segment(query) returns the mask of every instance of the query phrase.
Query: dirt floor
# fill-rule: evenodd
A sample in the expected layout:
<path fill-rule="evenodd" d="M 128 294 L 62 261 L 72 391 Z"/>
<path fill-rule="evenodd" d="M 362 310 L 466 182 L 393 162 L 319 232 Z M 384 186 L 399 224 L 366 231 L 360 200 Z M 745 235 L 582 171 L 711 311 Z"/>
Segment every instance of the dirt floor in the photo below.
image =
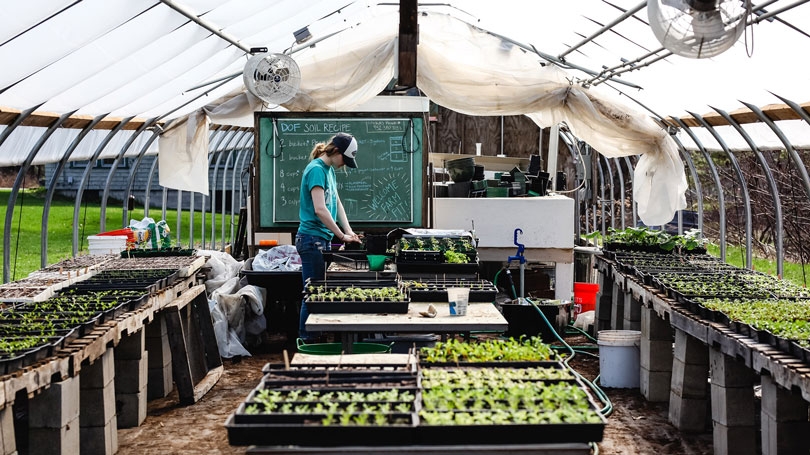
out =
<path fill-rule="evenodd" d="M 214 388 L 197 403 L 189 406 L 178 406 L 176 391 L 162 399 L 148 402 L 148 417 L 140 427 L 118 430 L 119 454 L 236 454 L 245 453 L 247 447 L 229 446 L 224 422 L 261 379 L 261 369 L 267 362 L 282 362 L 281 350 L 284 346 L 283 338 L 279 341 L 266 343 L 253 351 L 253 357 L 225 360 L 225 372 Z M 655 404 L 647 403 L 636 389 L 604 389 L 613 404 L 614 411 L 609 417 L 603 441 L 597 444 L 601 455 L 627 454 L 698 455 L 713 453 L 711 430 L 700 434 L 682 434 L 667 421 L 667 403 Z M 586 378 L 595 379 L 599 369 L 599 359 L 578 354 L 571 362 L 572 366 Z M 566 342 L 573 345 L 584 344 L 584 336 Z"/>

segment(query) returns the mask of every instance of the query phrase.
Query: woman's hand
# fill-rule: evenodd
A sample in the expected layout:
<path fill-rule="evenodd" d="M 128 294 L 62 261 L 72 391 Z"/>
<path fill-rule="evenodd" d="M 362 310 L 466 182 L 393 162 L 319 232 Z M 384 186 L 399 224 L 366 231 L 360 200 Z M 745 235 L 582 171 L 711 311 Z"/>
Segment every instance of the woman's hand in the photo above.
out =
<path fill-rule="evenodd" d="M 355 234 L 355 233 L 350 231 L 343 234 L 343 237 L 340 239 L 345 243 L 360 243 L 361 241 L 359 235 Z"/>

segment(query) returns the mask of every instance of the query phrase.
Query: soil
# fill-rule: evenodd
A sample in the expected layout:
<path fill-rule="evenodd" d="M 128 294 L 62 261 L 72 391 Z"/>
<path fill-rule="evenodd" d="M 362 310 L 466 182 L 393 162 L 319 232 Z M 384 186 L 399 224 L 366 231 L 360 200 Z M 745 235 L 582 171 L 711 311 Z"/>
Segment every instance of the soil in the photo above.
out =
<path fill-rule="evenodd" d="M 147 419 L 138 428 L 118 429 L 119 454 L 199 454 L 244 454 L 248 447 L 230 446 L 224 424 L 227 418 L 258 384 L 262 378 L 261 369 L 267 362 L 283 362 L 282 350 L 286 342 L 281 335 L 277 340 L 271 340 L 251 350 L 253 356 L 234 359 L 224 359 L 224 373 L 215 386 L 197 403 L 187 406 L 179 406 L 176 391 L 164 398 L 149 401 Z M 600 455 L 634 454 L 685 455 L 713 454 L 711 428 L 700 434 L 681 433 L 667 421 L 667 403 L 647 403 L 637 389 L 603 389 L 613 404 L 613 413 L 609 416 L 603 439 L 598 445 Z M 573 368 L 589 380 L 594 379 L 600 370 L 598 358 L 578 354 L 570 363 Z M 586 344 L 584 336 L 565 340 L 572 345 Z"/>

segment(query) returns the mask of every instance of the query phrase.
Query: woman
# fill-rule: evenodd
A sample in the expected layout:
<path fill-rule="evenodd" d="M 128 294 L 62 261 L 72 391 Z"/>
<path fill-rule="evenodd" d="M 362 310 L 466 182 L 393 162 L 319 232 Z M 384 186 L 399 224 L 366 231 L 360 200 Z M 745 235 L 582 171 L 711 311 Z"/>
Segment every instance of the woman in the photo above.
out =
<path fill-rule="evenodd" d="M 356 168 L 357 140 L 347 133 L 338 133 L 327 143 L 317 143 L 310 154 L 310 161 L 303 173 L 300 191 L 299 228 L 296 237 L 296 248 L 302 260 L 302 276 L 305 286 L 308 279 L 321 280 L 325 279 L 325 267 L 323 251 L 329 250 L 333 237 L 345 243 L 359 243 L 360 239 L 352 230 L 337 191 L 335 171 L 345 165 L 351 168 Z M 302 301 L 299 325 L 299 337 L 305 341 L 311 341 L 310 336 L 305 329 L 305 323 L 308 317 L 306 303 Z"/>

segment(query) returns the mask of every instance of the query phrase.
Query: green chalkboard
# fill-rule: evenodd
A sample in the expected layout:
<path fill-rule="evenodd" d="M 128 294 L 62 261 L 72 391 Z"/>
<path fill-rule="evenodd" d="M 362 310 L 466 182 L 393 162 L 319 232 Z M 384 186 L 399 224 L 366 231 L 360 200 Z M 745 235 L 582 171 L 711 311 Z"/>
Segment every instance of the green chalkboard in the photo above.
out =
<path fill-rule="evenodd" d="M 298 226 L 299 196 L 302 173 L 309 161 L 309 156 L 316 142 L 327 142 L 336 132 L 344 132 L 354 135 L 358 142 L 357 169 L 345 167 L 336 171 L 338 192 L 350 222 L 370 226 L 422 226 L 424 157 L 422 145 L 424 129 L 421 114 L 388 113 L 382 114 L 269 113 L 257 113 L 256 121 L 258 134 L 255 157 L 257 176 L 256 192 L 258 219 L 258 228 L 291 227 Z"/>

